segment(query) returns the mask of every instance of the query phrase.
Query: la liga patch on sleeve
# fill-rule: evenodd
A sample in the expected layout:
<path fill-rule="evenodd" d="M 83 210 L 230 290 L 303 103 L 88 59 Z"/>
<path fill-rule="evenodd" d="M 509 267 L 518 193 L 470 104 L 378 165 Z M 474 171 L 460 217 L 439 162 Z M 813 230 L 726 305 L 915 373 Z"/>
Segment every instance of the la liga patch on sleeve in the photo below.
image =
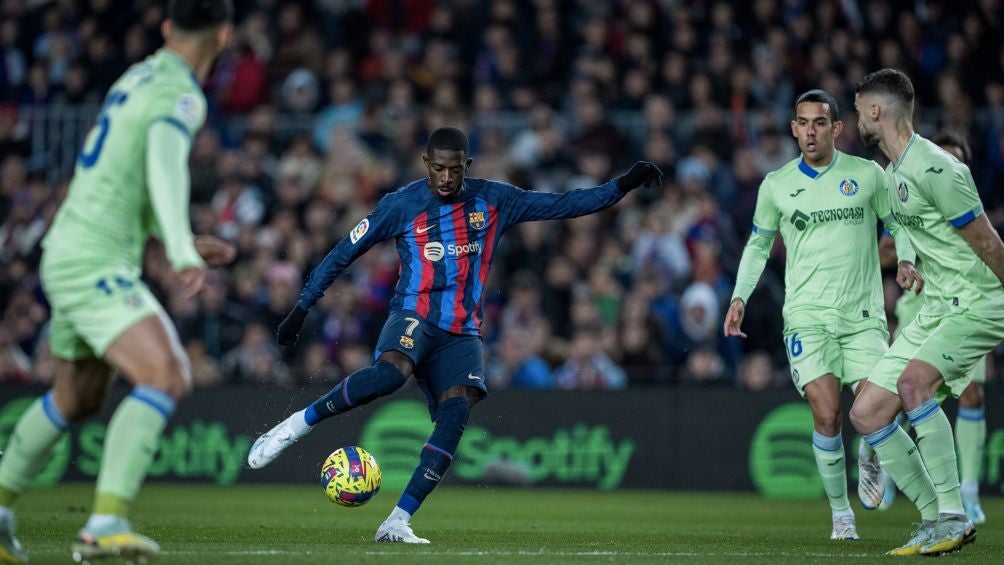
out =
<path fill-rule="evenodd" d="M 203 114 L 202 102 L 194 94 L 183 94 L 177 101 L 173 112 L 174 116 L 180 120 L 191 129 L 195 129 L 200 126 Z"/>
<path fill-rule="evenodd" d="M 360 223 L 355 226 L 350 233 L 350 239 L 353 244 L 355 244 L 367 233 L 369 226 L 369 222 L 367 218 L 364 218 Z"/>

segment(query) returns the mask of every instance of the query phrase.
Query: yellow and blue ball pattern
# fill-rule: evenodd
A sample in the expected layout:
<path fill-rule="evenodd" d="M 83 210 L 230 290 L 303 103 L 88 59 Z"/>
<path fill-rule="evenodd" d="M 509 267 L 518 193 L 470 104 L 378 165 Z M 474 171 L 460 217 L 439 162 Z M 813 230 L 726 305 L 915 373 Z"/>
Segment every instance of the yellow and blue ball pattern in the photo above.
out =
<path fill-rule="evenodd" d="M 382 478 L 381 469 L 375 458 L 368 452 L 360 447 L 350 446 L 335 450 L 325 461 L 321 471 L 321 480 L 326 496 L 333 502 L 346 507 L 362 506 L 379 492 Z"/>

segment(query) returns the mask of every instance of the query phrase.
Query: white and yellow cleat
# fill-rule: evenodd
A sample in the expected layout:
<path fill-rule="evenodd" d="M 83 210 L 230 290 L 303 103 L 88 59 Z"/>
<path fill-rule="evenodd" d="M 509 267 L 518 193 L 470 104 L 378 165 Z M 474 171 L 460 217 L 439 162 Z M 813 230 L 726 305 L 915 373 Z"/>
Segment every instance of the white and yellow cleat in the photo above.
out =
<path fill-rule="evenodd" d="M 160 551 L 159 545 L 151 539 L 133 531 L 127 520 L 123 519 L 118 519 L 104 527 L 91 529 L 85 528 L 79 532 L 76 540 L 72 546 L 72 558 L 79 563 L 87 563 L 93 560 L 109 558 L 120 558 L 128 562 L 143 563 L 157 556 Z"/>
<path fill-rule="evenodd" d="M 927 556 L 936 556 L 961 550 L 964 545 L 974 542 L 976 535 L 976 528 L 966 515 L 956 514 L 941 514 L 937 523 L 931 534 L 931 539 L 919 550 L 919 554 Z"/>
<path fill-rule="evenodd" d="M 929 520 L 925 520 L 920 524 L 914 524 L 910 540 L 905 544 L 887 552 L 887 555 L 894 556 L 920 555 L 920 549 L 930 542 L 934 530 L 937 522 Z"/>
<path fill-rule="evenodd" d="M 15 565 L 28 562 L 28 556 L 22 545 L 15 534 L 13 513 L 8 513 L 0 519 L 0 563 Z"/>

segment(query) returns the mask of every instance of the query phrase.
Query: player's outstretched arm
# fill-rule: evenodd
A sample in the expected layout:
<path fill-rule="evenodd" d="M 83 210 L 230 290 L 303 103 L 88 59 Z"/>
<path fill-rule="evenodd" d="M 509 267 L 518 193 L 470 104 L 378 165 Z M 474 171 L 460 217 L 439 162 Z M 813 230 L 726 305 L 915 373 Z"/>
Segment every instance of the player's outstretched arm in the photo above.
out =
<path fill-rule="evenodd" d="M 356 225 L 327 255 L 311 272 L 301 292 L 297 303 L 277 329 L 277 341 L 280 345 L 289 346 L 295 345 L 298 339 L 300 330 L 309 310 L 323 295 L 326 290 L 340 274 L 359 257 L 375 245 L 399 234 L 402 223 L 402 211 L 407 204 L 395 199 L 393 192 L 381 200 L 373 211 Z"/>
<path fill-rule="evenodd" d="M 1004 244 L 984 213 L 981 213 L 971 221 L 960 227 L 956 228 L 961 236 L 965 239 L 975 252 L 997 276 L 1004 285 Z"/>
<path fill-rule="evenodd" d="M 615 204 L 629 192 L 640 186 L 659 186 L 662 182 L 662 172 L 652 163 L 639 161 L 626 173 L 596 187 L 578 189 L 559 194 L 522 190 L 511 187 L 504 209 L 506 216 L 506 225 L 528 221 L 563 219 L 573 218 L 597 212 Z"/>

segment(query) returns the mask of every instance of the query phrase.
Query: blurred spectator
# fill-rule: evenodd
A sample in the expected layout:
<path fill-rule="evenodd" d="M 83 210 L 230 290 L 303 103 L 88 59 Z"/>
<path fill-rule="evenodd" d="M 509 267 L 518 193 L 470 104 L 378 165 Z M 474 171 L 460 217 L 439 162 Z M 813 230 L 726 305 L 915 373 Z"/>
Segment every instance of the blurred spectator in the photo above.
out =
<path fill-rule="evenodd" d="M 554 378 L 559 388 L 567 390 L 612 390 L 626 388 L 627 378 L 624 370 L 619 367 L 602 348 L 602 329 L 595 325 L 586 325 L 578 328 L 572 336 L 568 360 L 555 372 Z"/>
<path fill-rule="evenodd" d="M 858 140 L 852 90 L 857 79 L 881 65 L 895 65 L 916 78 L 918 131 L 924 134 L 951 125 L 974 145 L 973 171 L 990 222 L 1004 228 L 1004 58 L 1000 57 L 1004 23 L 997 3 L 828 2 L 521 2 L 280 2 L 260 0 L 242 4 L 233 41 L 205 88 L 210 114 L 192 149 L 192 220 L 196 233 L 219 233 L 240 245 L 239 261 L 194 302 L 170 301 L 187 346 L 200 361 L 200 387 L 233 380 L 290 384 L 335 379 L 370 361 L 375 318 L 379 318 L 399 272 L 392 243 L 375 249 L 353 266 L 351 277 L 308 318 L 303 348 L 278 353 L 266 347 L 277 319 L 295 298 L 305 275 L 385 194 L 425 174 L 420 158 L 428 130 L 448 123 L 472 132 L 473 175 L 505 179 L 520 187 L 556 193 L 600 181 L 638 158 L 655 161 L 666 174 L 665 186 L 638 190 L 609 211 L 582 221 L 522 224 L 502 241 L 483 314 L 489 366 L 512 366 L 520 355 L 541 359 L 576 387 L 606 387 L 605 373 L 582 356 L 583 343 L 622 364 L 631 384 L 730 381 L 748 390 L 787 380 L 780 325 L 784 247 L 778 242 L 746 314 L 751 336 L 742 342 L 719 339 L 717 305 L 727 298 L 743 241 L 749 236 L 757 189 L 764 175 L 799 156 L 788 130 L 794 96 L 809 88 L 825 87 L 841 103 L 844 131 L 836 142 L 843 152 L 885 160 Z M 85 2 L 6 2 L 0 12 L 0 303 L 5 313 L 4 328 L 18 344 L 2 364 L 13 375 L 27 362 L 35 364 L 35 380 L 51 379 L 52 362 L 44 339 L 45 303 L 37 284 L 39 241 L 64 193 L 82 139 L 112 81 L 159 46 L 163 3 L 92 0 Z M 149 261 L 152 290 L 167 297 L 173 281 L 157 261 Z M 532 352 L 503 347 L 517 335 L 532 335 Z"/>
<path fill-rule="evenodd" d="M 488 385 L 494 389 L 555 389 L 554 377 L 548 364 L 536 353 L 542 342 L 535 340 L 534 332 L 517 327 L 512 327 L 503 331 L 502 337 L 494 347 L 487 366 Z"/>

